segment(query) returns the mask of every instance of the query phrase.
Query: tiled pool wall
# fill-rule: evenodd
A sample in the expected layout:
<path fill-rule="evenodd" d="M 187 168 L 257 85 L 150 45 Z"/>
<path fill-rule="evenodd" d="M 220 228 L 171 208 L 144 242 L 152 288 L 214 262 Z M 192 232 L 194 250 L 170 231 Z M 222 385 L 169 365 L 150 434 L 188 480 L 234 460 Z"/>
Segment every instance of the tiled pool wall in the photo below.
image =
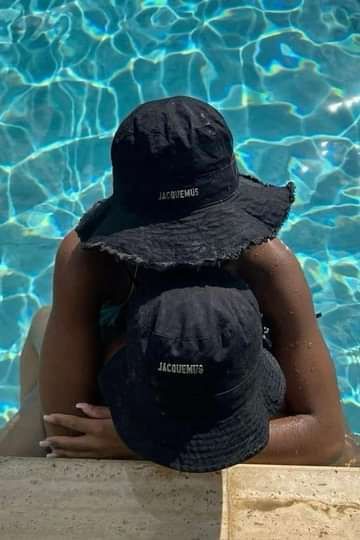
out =
<path fill-rule="evenodd" d="M 178 0 L 136 1 L 80 0 L 1 0 L 0 5 L 0 334 L 0 425 L 16 411 L 18 391 L 18 356 L 32 316 L 39 307 L 51 302 L 51 283 L 54 255 L 60 238 L 75 225 L 80 215 L 96 200 L 109 194 L 111 187 L 109 144 L 120 119 L 141 101 L 184 93 L 206 100 L 221 110 L 233 130 L 239 166 L 266 181 L 279 185 L 293 179 L 297 188 L 297 200 L 280 236 L 299 257 L 312 291 L 316 310 L 323 313 L 320 324 L 334 359 L 345 412 L 352 429 L 360 433 L 359 260 L 359 194 L 360 163 L 359 126 L 360 102 L 360 3 L 356 0 L 312 0 L 194 1 Z"/>

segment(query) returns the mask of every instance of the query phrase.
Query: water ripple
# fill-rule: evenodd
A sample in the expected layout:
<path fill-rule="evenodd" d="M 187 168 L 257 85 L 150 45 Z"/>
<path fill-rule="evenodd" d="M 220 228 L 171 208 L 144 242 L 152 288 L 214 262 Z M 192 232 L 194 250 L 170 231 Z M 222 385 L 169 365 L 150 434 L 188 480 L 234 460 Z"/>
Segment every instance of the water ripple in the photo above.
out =
<path fill-rule="evenodd" d="M 319 3 L 308 0 L 217 0 L 203 1 L 181 0 L 74 0 L 2 0 L 0 12 L 0 147 L 7 149 L 0 164 L 0 328 L 0 422 L 8 419 L 18 404 L 18 355 L 32 315 L 39 306 L 49 303 L 54 252 L 60 238 L 73 226 L 86 208 L 109 193 L 111 178 L 109 147 L 112 135 L 122 117 L 142 101 L 177 94 L 192 95 L 209 101 L 223 112 L 233 132 L 239 166 L 277 185 L 292 179 L 297 185 L 297 202 L 281 236 L 298 253 L 313 293 L 316 309 L 324 313 L 320 323 L 336 364 L 344 408 L 352 428 L 360 433 L 359 317 L 359 195 L 360 159 L 359 130 L 360 8 L 358 0 L 325 0 Z"/>

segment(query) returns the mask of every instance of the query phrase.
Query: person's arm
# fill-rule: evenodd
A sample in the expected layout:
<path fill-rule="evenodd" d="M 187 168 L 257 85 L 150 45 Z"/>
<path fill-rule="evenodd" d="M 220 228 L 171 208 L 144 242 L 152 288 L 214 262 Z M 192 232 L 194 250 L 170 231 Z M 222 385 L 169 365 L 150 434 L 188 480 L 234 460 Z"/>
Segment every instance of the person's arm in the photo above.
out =
<path fill-rule="evenodd" d="M 80 249 L 77 237 L 73 231 L 62 241 L 56 257 L 53 290 L 53 303 L 42 346 L 39 382 L 42 408 L 45 414 L 56 412 L 72 414 L 81 414 L 73 405 L 79 401 L 96 401 L 96 380 L 100 351 L 100 344 L 97 321 L 100 303 L 99 288 L 96 278 L 96 269 L 97 261 L 96 254 Z M 46 425 L 47 435 L 71 433 L 58 426 Z"/>
<path fill-rule="evenodd" d="M 250 461 L 254 463 L 326 465 L 336 461 L 342 453 L 344 447 L 345 429 L 334 369 L 328 350 L 320 333 L 314 311 L 310 292 L 297 259 L 283 243 L 276 239 L 250 249 L 239 263 L 237 270 L 253 289 L 263 313 L 271 328 L 272 351 L 284 372 L 287 384 L 286 405 L 288 417 L 273 419 L 270 424 L 270 438 L 267 447 Z"/>
<path fill-rule="evenodd" d="M 98 458 L 137 459 L 120 438 L 111 419 L 110 410 L 106 407 L 98 406 L 84 403 L 78 405 L 87 417 L 86 419 L 74 415 L 54 414 L 47 416 L 45 422 L 76 431 L 79 436 L 52 436 L 40 442 L 40 447 L 48 449 L 47 457 L 55 458 L 59 457 L 78 458 Z M 353 435 L 346 435 L 346 445 L 342 454 L 334 464 L 336 466 L 360 466 L 360 438 Z M 266 463 L 266 455 L 262 461 L 260 453 L 258 459 L 249 460 L 250 463 Z"/>
<path fill-rule="evenodd" d="M 281 464 L 328 464 L 337 461 L 343 453 L 344 443 L 344 427 L 334 372 L 329 354 L 320 334 L 313 311 L 311 297 L 302 272 L 296 259 L 286 247 L 276 239 L 248 251 L 236 270 L 252 285 L 262 310 L 271 324 L 274 343 L 274 353 L 283 368 L 287 381 L 287 406 L 289 416 L 270 421 L 270 439 L 267 447 L 249 462 Z M 77 417 L 58 414 L 53 414 L 46 420 L 53 425 L 65 426 L 84 433 L 78 437 L 50 437 L 42 444 L 52 447 L 54 456 L 83 457 L 121 457 L 122 447 L 112 421 L 93 416 L 88 410 L 82 409 L 91 417 L 84 427 Z M 359 464 L 359 450 L 352 446 L 353 464 Z"/>

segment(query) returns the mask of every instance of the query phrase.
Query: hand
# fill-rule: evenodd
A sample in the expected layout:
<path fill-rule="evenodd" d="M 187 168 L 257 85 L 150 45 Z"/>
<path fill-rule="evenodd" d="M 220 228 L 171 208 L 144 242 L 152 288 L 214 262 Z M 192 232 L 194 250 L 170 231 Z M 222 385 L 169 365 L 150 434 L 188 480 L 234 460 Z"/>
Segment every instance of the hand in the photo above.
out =
<path fill-rule="evenodd" d="M 91 405 L 86 403 L 79 403 L 75 406 L 83 411 L 87 418 L 71 415 L 61 414 L 57 413 L 48 415 L 43 418 L 45 422 L 67 428 L 79 433 L 79 435 L 71 436 L 51 436 L 39 443 L 42 448 L 48 448 L 52 451 L 46 455 L 49 458 L 59 457 L 80 458 L 115 458 L 130 459 L 135 458 L 135 454 L 129 450 L 116 432 L 111 416 L 110 411 L 107 407 Z"/>

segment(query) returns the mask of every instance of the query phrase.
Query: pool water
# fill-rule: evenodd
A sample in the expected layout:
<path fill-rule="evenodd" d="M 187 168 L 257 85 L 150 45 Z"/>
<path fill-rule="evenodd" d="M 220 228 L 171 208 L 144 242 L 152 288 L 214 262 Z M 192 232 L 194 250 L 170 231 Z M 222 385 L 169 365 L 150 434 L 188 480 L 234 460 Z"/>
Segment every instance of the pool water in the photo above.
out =
<path fill-rule="evenodd" d="M 54 253 L 61 237 L 75 225 L 80 215 L 96 200 L 109 194 L 111 186 L 109 150 L 111 138 L 120 120 L 135 106 L 146 100 L 177 94 L 191 95 L 208 101 L 222 111 L 233 132 L 240 166 L 265 181 L 280 185 L 292 179 L 297 187 L 296 204 L 280 236 L 298 255 L 312 291 L 316 310 L 323 313 L 320 324 L 335 363 L 344 411 L 352 429 L 360 433 L 360 349 L 359 228 L 360 162 L 359 125 L 360 105 L 360 5 L 358 0 L 251 0 L 247 1 L 135 0 L 0 0 L 0 150 L 0 427 L 17 410 L 19 385 L 19 355 L 32 315 L 41 306 L 50 303 Z"/>

